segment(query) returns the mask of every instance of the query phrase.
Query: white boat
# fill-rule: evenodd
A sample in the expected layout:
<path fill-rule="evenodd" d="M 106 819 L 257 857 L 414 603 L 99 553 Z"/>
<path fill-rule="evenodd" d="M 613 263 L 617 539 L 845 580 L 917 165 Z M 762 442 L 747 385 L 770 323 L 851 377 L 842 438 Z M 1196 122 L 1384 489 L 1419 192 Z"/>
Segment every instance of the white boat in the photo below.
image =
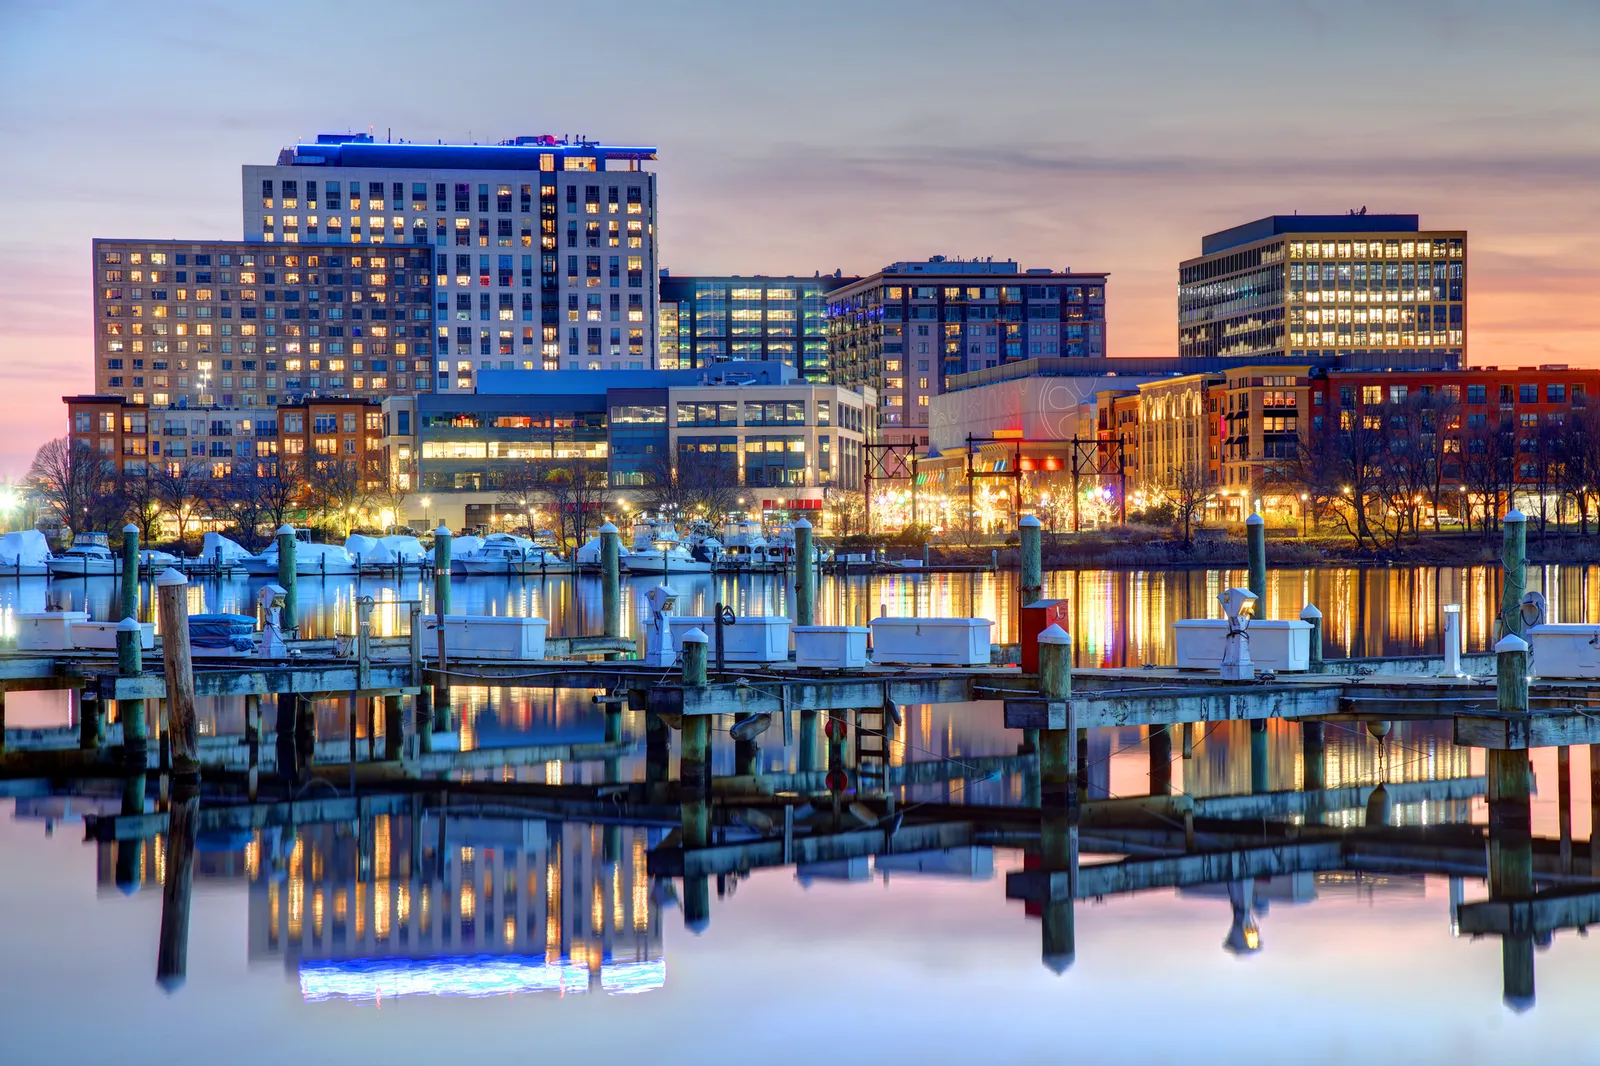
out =
<path fill-rule="evenodd" d="M 295 567 L 297 576 L 347 576 L 357 573 L 355 561 L 343 547 L 338 545 L 296 543 L 295 550 Z M 246 559 L 243 564 L 245 571 L 253 576 L 275 577 L 278 573 L 279 554 L 275 543 L 258 555 Z"/>
<path fill-rule="evenodd" d="M 215 531 L 209 531 L 204 534 L 200 559 L 200 563 L 220 568 L 233 567 L 244 567 L 247 561 L 252 557 L 250 552 L 237 542 Z"/>
<path fill-rule="evenodd" d="M 58 577 L 106 576 L 121 574 L 121 558 L 112 553 L 106 543 L 106 534 L 97 534 L 81 534 L 76 537 L 73 546 L 51 560 L 46 564 L 51 575 Z"/>
<path fill-rule="evenodd" d="M 767 540 L 763 537 L 761 523 L 751 519 L 733 519 L 724 524 L 720 540 L 719 566 L 743 569 L 758 569 L 767 566 L 766 552 Z"/>
<path fill-rule="evenodd" d="M 578 567 L 586 569 L 599 567 L 601 562 L 600 553 L 601 549 L 599 536 L 588 540 L 574 552 L 574 562 Z"/>
<path fill-rule="evenodd" d="M 507 533 L 493 533 L 486 537 L 478 549 L 459 558 L 460 565 L 465 576 L 497 576 L 538 574 L 562 563 L 559 555 L 534 543 L 531 539 Z"/>
<path fill-rule="evenodd" d="M 9 532 L 0 537 L 0 574 L 8 576 L 43 576 L 49 573 L 48 565 L 52 557 L 47 538 L 37 529 Z"/>
<path fill-rule="evenodd" d="M 636 547 L 622 556 L 621 567 L 630 574 L 656 574 L 709 573 L 712 569 L 711 562 L 697 558 L 687 549 L 682 546 L 674 529 L 670 524 L 658 529 L 656 538 L 641 547 L 636 537 Z"/>

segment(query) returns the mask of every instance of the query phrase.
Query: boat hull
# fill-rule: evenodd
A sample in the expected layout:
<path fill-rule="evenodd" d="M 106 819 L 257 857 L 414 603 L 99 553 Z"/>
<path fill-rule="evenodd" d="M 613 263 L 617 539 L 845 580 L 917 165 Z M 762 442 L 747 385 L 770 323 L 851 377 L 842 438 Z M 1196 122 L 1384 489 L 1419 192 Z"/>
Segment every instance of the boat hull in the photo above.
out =
<path fill-rule="evenodd" d="M 120 560 L 104 561 L 100 560 L 56 559 L 47 564 L 50 575 L 56 577 L 115 576 L 121 573 Z"/>

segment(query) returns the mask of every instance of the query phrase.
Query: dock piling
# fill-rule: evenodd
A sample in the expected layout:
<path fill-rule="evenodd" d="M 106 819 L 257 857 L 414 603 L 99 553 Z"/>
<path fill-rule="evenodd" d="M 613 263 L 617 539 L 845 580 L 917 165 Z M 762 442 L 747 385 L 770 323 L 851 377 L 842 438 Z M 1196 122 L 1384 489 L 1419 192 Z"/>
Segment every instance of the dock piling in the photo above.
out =
<path fill-rule="evenodd" d="M 1521 638 L 1524 628 L 1521 612 L 1521 601 L 1526 589 L 1526 515 L 1514 508 L 1504 516 L 1502 554 L 1501 561 L 1504 578 L 1499 620 L 1501 635 L 1515 635 Z"/>
<path fill-rule="evenodd" d="M 1300 612 L 1299 619 L 1310 624 L 1309 643 L 1309 663 L 1314 673 L 1324 662 L 1324 624 L 1322 611 L 1314 605 L 1308 604 Z M 1258 598 L 1257 604 L 1265 604 Z"/>
<path fill-rule="evenodd" d="M 384 696 L 384 758 L 388 761 L 395 761 L 403 758 L 405 736 L 404 719 L 401 694 L 396 693 Z"/>
<path fill-rule="evenodd" d="M 1018 524 L 1021 563 L 1018 607 L 1022 607 L 1040 600 L 1043 596 L 1042 553 L 1042 522 L 1035 516 L 1030 514 L 1022 517 Z"/>
<path fill-rule="evenodd" d="M 796 608 L 796 624 L 806 626 L 815 625 L 815 606 L 816 580 L 812 526 L 803 516 L 794 523 L 796 569 L 795 574 Z"/>
<path fill-rule="evenodd" d="M 1267 618 L 1265 529 L 1263 517 L 1258 513 L 1252 512 L 1245 521 L 1246 530 L 1248 573 L 1248 588 L 1256 597 L 1255 618 L 1262 619 Z"/>
<path fill-rule="evenodd" d="M 1064 727 L 1041 729 L 1039 743 L 1039 771 L 1042 806 L 1048 807 L 1071 807 L 1077 798 L 1078 752 L 1075 717 L 1072 705 L 1071 638 L 1058 624 L 1052 624 L 1039 635 L 1040 693 L 1046 700 L 1062 700 L 1066 704 Z"/>
<path fill-rule="evenodd" d="M 1462 677 L 1461 658 L 1461 604 L 1444 604 L 1443 609 L 1443 655 L 1444 665 L 1442 676 L 1451 677 Z"/>
<path fill-rule="evenodd" d="M 1152 724 L 1148 729 L 1148 746 L 1150 795 L 1170 795 L 1172 790 L 1172 740 L 1169 726 L 1162 724 Z"/>
<path fill-rule="evenodd" d="M 608 520 L 599 528 L 602 602 L 602 631 L 605 636 L 614 638 L 621 635 L 620 537 L 617 527 Z M 613 661 L 620 656 L 613 652 L 605 655 L 606 661 Z"/>
<path fill-rule="evenodd" d="M 437 711 L 448 712 L 450 705 L 450 695 L 446 675 L 447 666 L 445 618 L 451 611 L 451 574 L 452 562 L 451 553 L 452 535 L 447 526 L 442 523 L 435 531 L 434 552 L 435 566 L 434 575 L 435 579 L 434 598 L 437 638 L 437 664 L 435 676 L 434 700 Z"/>
<path fill-rule="evenodd" d="M 176 992 L 186 981 L 187 949 L 195 855 L 199 817 L 199 796 L 196 782 L 177 784 L 172 797 L 169 828 L 166 838 L 165 874 L 162 885 L 162 905 L 158 943 L 157 982 L 168 993 Z"/>
<path fill-rule="evenodd" d="M 298 629 L 298 619 L 296 543 L 293 527 L 285 523 L 277 530 L 278 560 L 278 582 L 285 590 L 284 605 L 282 609 L 282 628 L 285 632 Z"/>
<path fill-rule="evenodd" d="M 161 628 L 173 776 L 178 779 L 198 779 L 200 771 L 193 668 L 188 619 L 187 600 L 188 582 L 184 575 L 174 569 L 168 569 L 156 581 Z"/>
<path fill-rule="evenodd" d="M 1497 686 L 1497 709 L 1502 713 L 1526 714 L 1529 709 L 1529 693 L 1527 676 L 1529 644 L 1515 633 L 1509 633 L 1495 645 Z"/>
<path fill-rule="evenodd" d="M 142 673 L 141 627 L 138 621 L 139 601 L 139 532 L 137 526 L 128 524 L 123 531 L 120 619 L 117 634 L 118 668 L 121 676 L 136 676 Z M 117 709 L 123 728 L 123 758 L 130 765 L 145 766 L 148 758 L 148 740 L 144 700 L 124 700 L 118 702 Z"/>

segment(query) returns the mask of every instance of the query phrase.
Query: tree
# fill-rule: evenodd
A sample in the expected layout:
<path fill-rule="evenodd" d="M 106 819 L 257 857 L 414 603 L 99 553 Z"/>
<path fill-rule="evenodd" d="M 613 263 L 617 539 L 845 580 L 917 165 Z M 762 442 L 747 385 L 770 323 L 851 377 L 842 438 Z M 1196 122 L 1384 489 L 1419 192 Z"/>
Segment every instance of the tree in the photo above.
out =
<path fill-rule="evenodd" d="M 115 490 L 114 478 L 99 456 L 83 443 L 74 444 L 67 436 L 48 441 L 38 448 L 26 481 L 44 504 L 47 511 L 66 530 L 75 535 L 112 525 L 120 518 L 123 509 L 121 497 Z"/>
<path fill-rule="evenodd" d="M 372 502 L 378 507 L 391 513 L 393 525 L 405 525 L 405 505 L 411 494 L 414 472 L 399 462 L 391 454 L 383 474 L 377 481 L 371 495 Z"/>
<path fill-rule="evenodd" d="M 1515 455 L 1513 430 L 1509 424 L 1490 426 L 1486 420 L 1473 424 L 1470 420 L 1463 434 L 1462 479 L 1469 493 L 1478 497 L 1484 509 L 1483 534 L 1487 538 L 1501 512 L 1500 501 L 1503 492 L 1509 498 L 1512 494 Z"/>
<path fill-rule="evenodd" d="M 308 470 L 306 497 L 310 510 L 319 516 L 320 523 L 326 531 L 335 533 L 341 530 L 348 535 L 353 525 L 353 512 L 370 501 L 366 480 L 357 461 L 329 458 L 314 461 Z"/>
<path fill-rule="evenodd" d="M 261 508 L 261 517 L 275 536 L 276 530 L 287 524 L 295 513 L 303 509 L 308 490 L 307 484 L 309 471 L 302 456 L 280 455 L 272 462 L 258 464 L 257 471 Z"/>
<path fill-rule="evenodd" d="M 129 474 L 122 479 L 121 493 L 126 505 L 128 519 L 138 526 L 142 543 L 149 544 L 154 543 L 162 510 L 158 484 L 158 477 L 147 468 L 143 474 Z"/>
<path fill-rule="evenodd" d="M 830 517 L 836 535 L 848 535 L 853 533 L 865 510 L 865 498 L 863 493 L 857 490 L 848 490 L 836 485 L 825 486 L 822 495 L 823 509 Z"/>
<path fill-rule="evenodd" d="M 554 468 L 539 482 L 539 491 L 548 502 L 556 517 L 558 535 L 562 550 L 581 545 L 587 541 L 591 523 L 598 517 L 605 498 L 608 483 L 606 472 L 578 459 L 566 465 Z"/>
<path fill-rule="evenodd" d="M 1163 495 L 1172 505 L 1174 513 L 1174 526 L 1181 533 L 1183 549 L 1187 551 L 1193 546 L 1192 530 L 1194 526 L 1203 524 L 1207 506 L 1215 492 L 1215 487 L 1211 484 L 1206 470 L 1202 467 L 1186 463 L 1171 473 L 1162 490 Z"/>
<path fill-rule="evenodd" d="M 190 525 L 217 495 L 218 487 L 212 479 L 210 464 L 196 460 L 166 462 L 154 472 L 157 496 L 164 511 L 173 518 L 177 526 L 177 537 L 180 548 L 184 545 Z"/>

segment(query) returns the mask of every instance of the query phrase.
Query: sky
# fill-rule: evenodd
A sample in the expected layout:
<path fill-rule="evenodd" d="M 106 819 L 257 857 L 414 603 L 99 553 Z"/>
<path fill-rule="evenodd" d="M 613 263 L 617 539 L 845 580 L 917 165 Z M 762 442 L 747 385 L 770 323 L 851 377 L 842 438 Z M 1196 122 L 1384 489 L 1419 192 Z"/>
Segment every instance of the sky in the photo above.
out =
<path fill-rule="evenodd" d="M 1469 358 L 1472 365 L 1600 364 L 1600 5 L 1590 0 L 1347 2 L 1104 0 L 1100 1 L 819 0 L 787 5 L 713 0 L 562 2 L 211 3 L 170 0 L 157 4 L 0 0 L 0 379 L 0 477 L 21 475 L 38 444 L 65 431 L 64 394 L 92 390 L 90 241 L 95 237 L 237 239 L 242 235 L 241 164 L 272 162 L 281 146 L 328 131 L 373 130 L 379 137 L 485 141 L 548 132 L 659 146 L 660 264 L 676 273 L 868 273 L 892 261 L 937 255 L 1011 257 L 1028 266 L 1108 271 L 1108 351 L 1113 356 L 1176 355 L 1176 269 L 1207 233 L 1271 213 L 1409 212 L 1429 227 L 1469 230 Z"/>

